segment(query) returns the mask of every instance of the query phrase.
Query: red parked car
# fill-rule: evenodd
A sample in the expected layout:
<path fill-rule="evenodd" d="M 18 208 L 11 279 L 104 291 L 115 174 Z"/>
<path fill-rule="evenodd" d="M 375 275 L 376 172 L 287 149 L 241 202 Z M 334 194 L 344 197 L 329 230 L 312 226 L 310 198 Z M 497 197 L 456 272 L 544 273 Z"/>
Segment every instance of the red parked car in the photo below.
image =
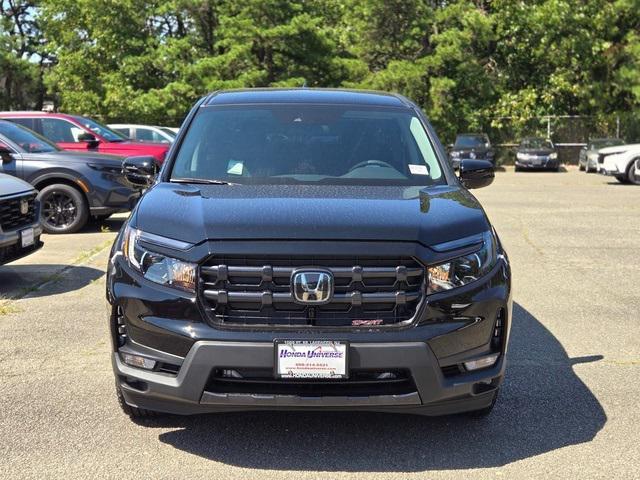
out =
<path fill-rule="evenodd" d="M 0 112 L 0 118 L 17 123 L 42 135 L 65 150 L 88 151 L 124 156 L 135 156 L 150 155 L 154 157 L 159 164 L 163 162 L 169 147 L 167 144 L 132 141 L 125 136 L 87 117 L 57 113 L 50 113 L 38 111 L 32 112 L 16 112 Z"/>

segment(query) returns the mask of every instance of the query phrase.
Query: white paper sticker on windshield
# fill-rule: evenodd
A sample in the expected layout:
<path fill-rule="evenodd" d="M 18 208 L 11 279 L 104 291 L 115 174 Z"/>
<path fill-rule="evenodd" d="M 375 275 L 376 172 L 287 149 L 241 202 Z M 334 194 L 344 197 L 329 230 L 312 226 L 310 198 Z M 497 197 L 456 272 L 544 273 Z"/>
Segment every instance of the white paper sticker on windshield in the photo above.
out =
<path fill-rule="evenodd" d="M 243 163 L 244 162 L 235 160 L 231 159 L 228 163 L 227 173 L 231 175 L 242 175 L 243 173 Z"/>
<path fill-rule="evenodd" d="M 419 165 L 409 164 L 409 167 L 411 174 L 416 175 L 427 175 L 429 174 L 428 169 L 426 165 Z"/>

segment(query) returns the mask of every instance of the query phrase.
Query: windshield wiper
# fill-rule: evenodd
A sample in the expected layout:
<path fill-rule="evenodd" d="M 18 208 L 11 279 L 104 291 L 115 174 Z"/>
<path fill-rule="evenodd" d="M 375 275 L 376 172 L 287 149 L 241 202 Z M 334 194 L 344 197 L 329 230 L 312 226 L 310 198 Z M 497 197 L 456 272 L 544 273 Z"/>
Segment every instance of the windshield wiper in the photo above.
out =
<path fill-rule="evenodd" d="M 177 179 L 170 179 L 170 182 L 177 183 L 188 183 L 201 184 L 224 185 L 238 185 L 233 183 L 222 180 L 216 179 L 212 179 L 190 178 L 179 178 Z"/>

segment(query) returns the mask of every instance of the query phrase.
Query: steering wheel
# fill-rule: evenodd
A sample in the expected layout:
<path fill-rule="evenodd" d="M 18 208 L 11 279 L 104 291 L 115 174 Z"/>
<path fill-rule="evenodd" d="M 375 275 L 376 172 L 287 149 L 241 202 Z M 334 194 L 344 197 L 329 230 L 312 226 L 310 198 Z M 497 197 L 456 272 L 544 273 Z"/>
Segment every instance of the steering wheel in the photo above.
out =
<path fill-rule="evenodd" d="M 392 165 L 386 162 L 381 160 L 371 159 L 372 160 L 368 160 L 360 162 L 350 168 L 347 173 L 348 173 L 356 169 L 361 168 L 367 166 L 375 166 L 379 167 L 395 169 Z"/>

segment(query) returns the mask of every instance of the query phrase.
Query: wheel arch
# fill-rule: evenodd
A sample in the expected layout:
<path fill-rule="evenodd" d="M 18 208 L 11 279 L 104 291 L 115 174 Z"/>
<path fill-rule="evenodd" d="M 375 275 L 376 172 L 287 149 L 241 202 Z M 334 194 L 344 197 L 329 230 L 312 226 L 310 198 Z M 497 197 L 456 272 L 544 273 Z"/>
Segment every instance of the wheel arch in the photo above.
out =
<path fill-rule="evenodd" d="M 44 188 L 56 184 L 64 184 L 76 189 L 81 193 L 89 209 L 90 205 L 90 200 L 85 190 L 78 181 L 77 179 L 70 175 L 62 173 L 52 173 L 39 177 L 38 177 L 30 182 L 39 192 Z"/>

